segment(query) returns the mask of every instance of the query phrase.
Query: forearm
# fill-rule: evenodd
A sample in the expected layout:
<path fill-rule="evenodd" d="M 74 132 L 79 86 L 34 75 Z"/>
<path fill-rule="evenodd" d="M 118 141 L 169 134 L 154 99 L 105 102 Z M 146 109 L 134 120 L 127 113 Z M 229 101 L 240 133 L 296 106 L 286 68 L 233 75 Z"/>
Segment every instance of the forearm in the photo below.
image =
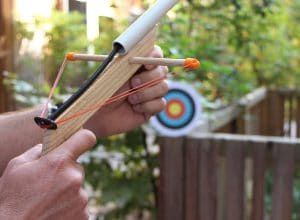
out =
<path fill-rule="evenodd" d="M 41 107 L 36 107 L 36 108 L 23 111 L 19 112 L 15 112 L 2 115 L 0 115 L 0 153 L 0 177 L 8 162 L 13 158 L 23 153 L 23 152 L 37 144 L 42 142 L 43 129 L 41 129 L 34 123 L 33 118 L 38 115 L 41 111 Z"/>

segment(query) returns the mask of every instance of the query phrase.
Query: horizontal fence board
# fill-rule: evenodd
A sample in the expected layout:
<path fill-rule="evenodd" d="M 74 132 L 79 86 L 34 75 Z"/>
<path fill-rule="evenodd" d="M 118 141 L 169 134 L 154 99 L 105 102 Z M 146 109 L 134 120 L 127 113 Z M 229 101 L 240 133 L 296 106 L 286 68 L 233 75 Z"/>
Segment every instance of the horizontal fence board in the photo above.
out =
<path fill-rule="evenodd" d="M 275 136 L 271 136 L 251 135 L 242 135 L 236 134 L 216 133 L 203 133 L 201 134 L 194 134 L 188 137 L 189 138 L 194 138 L 204 140 L 204 139 L 221 140 L 225 142 L 238 141 L 251 142 L 254 144 L 263 142 L 267 142 L 277 144 L 275 143 L 281 144 L 285 144 L 288 146 L 291 144 L 300 144 L 300 138 L 281 137 Z M 244 148 L 244 145 L 240 146 Z"/>
<path fill-rule="evenodd" d="M 254 107 L 259 103 L 264 100 L 267 96 L 267 92 L 268 92 L 266 88 L 265 87 L 261 87 L 256 89 L 252 92 L 246 95 L 239 100 L 239 104 L 246 107 L 246 108 L 250 108 Z"/>

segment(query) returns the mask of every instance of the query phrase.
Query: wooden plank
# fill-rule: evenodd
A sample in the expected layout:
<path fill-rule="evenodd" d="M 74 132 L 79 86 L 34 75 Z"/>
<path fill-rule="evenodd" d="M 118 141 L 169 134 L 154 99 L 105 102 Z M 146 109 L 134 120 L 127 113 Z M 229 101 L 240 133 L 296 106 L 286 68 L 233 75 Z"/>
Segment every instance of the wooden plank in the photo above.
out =
<path fill-rule="evenodd" d="M 297 133 L 297 137 L 300 137 L 300 97 L 297 97 L 296 102 L 297 100 L 296 109 L 296 117 L 295 121 L 296 119 Z"/>
<path fill-rule="evenodd" d="M 236 119 L 241 113 L 242 112 L 242 108 L 238 105 L 233 105 L 225 108 L 219 109 L 211 113 L 211 117 L 207 120 L 209 120 L 208 126 L 210 131 L 227 131 L 227 129 L 231 129 L 227 126 L 232 123 L 232 121 Z"/>
<path fill-rule="evenodd" d="M 252 205 L 251 220 L 263 220 L 264 218 L 264 195 L 265 177 L 267 153 L 267 146 L 268 142 L 263 142 L 261 143 L 257 143 L 250 146 L 253 148 L 253 175 L 252 180 L 253 178 L 252 199 Z"/>
<path fill-rule="evenodd" d="M 200 153 L 199 176 L 200 183 L 199 196 L 198 194 L 199 200 L 199 209 L 198 207 L 199 213 L 198 218 L 192 218 L 194 219 L 207 220 L 205 219 L 216 220 L 217 216 L 217 206 L 216 202 L 217 194 L 217 166 L 216 162 L 217 156 L 216 148 L 212 139 L 203 139 L 199 141 Z"/>
<path fill-rule="evenodd" d="M 269 119 L 268 118 L 269 131 L 267 135 L 278 136 L 283 136 L 284 134 L 284 97 L 278 93 L 274 91 L 270 91 L 269 94 L 268 113 Z M 273 107 L 276 106 L 276 108 Z"/>
<path fill-rule="evenodd" d="M 213 133 L 204 133 L 200 134 L 194 134 L 189 137 L 193 138 L 204 139 L 210 138 L 208 139 L 223 140 L 229 143 L 232 141 L 251 142 L 255 144 L 255 143 L 266 142 L 271 142 L 281 144 L 286 144 L 284 145 L 288 146 L 291 144 L 300 144 L 300 139 L 298 138 L 285 138 L 274 136 L 270 136 L 250 135 L 241 135 L 231 134 Z"/>
<path fill-rule="evenodd" d="M 293 187 L 294 163 L 295 145 L 278 144 L 274 144 L 274 180 L 272 196 L 272 207 L 271 220 L 287 220 L 291 219 L 292 215 L 293 199 L 292 193 Z M 299 147 L 299 145 L 296 146 Z"/>
<path fill-rule="evenodd" d="M 111 63 L 98 78 L 78 99 L 55 120 L 56 121 L 77 113 L 90 106 L 92 106 L 96 103 L 102 103 L 112 96 L 141 66 L 140 64 L 129 64 L 128 59 L 135 56 L 147 56 L 153 48 L 156 34 L 155 29 L 154 29 L 143 39 L 125 55 L 115 58 Z M 83 126 L 83 124 L 99 110 L 101 106 L 97 109 L 95 109 L 77 117 L 76 120 L 70 120 L 62 124 L 60 124 L 56 130 L 46 130 L 43 139 L 43 154 L 45 154 L 57 147 Z"/>
<path fill-rule="evenodd" d="M 13 31 L 13 22 L 14 24 L 13 17 L 13 13 L 14 1 L 8 0 L 1 0 L 0 5 L 0 20 L 3 20 L 0 24 L 0 36 L 5 36 L 5 47 L 0 49 L 4 49 L 5 51 L 9 51 L 12 53 L 8 53 L 4 61 L 5 70 L 11 71 L 15 70 L 13 68 L 13 55 L 14 41 L 15 37 Z"/>
<path fill-rule="evenodd" d="M 278 94 L 285 96 L 288 96 L 292 93 L 296 95 L 296 96 L 300 96 L 300 91 L 299 89 L 283 88 L 277 88 L 274 90 L 274 89 L 270 91 L 276 91 Z"/>
<path fill-rule="evenodd" d="M 259 104 L 258 104 L 256 109 L 255 116 L 256 123 L 255 132 L 252 134 L 258 135 L 262 135 L 260 125 L 261 125 L 261 121 L 264 120 L 260 117 L 262 117 L 262 114 L 264 106 L 264 101 L 267 99 L 262 100 Z"/>
<path fill-rule="evenodd" d="M 254 107 L 259 103 L 264 100 L 267 96 L 267 89 L 265 87 L 261 87 L 256 89 L 250 93 L 246 95 L 239 100 L 239 104 L 246 107 L 246 108 L 250 108 Z"/>
<path fill-rule="evenodd" d="M 175 220 L 180 220 L 184 219 L 183 200 L 184 188 L 183 184 L 184 180 L 183 165 L 183 150 L 184 138 L 160 138 L 160 145 L 161 149 L 160 156 L 160 166 L 159 195 L 159 199 L 158 220 L 168 220 L 170 219 Z"/>
<path fill-rule="evenodd" d="M 245 157 L 245 148 L 248 142 L 238 141 L 225 141 L 226 153 L 226 170 L 225 193 L 225 220 L 244 220 L 244 179 Z"/>
<path fill-rule="evenodd" d="M 10 94 L 10 92 L 4 84 L 4 77 L 3 73 L 8 70 L 13 72 L 13 52 L 12 54 L 14 42 L 13 27 L 13 1 L 7 0 L 1 0 L 0 3 L 0 49 L 1 53 L 0 62 L 0 113 L 12 110 L 14 106 Z"/>
<path fill-rule="evenodd" d="M 285 132 L 287 135 L 291 137 L 292 135 L 292 122 L 294 117 L 293 110 L 293 97 L 294 93 L 293 95 L 292 91 L 288 97 L 286 97 L 286 99 L 288 103 L 288 118 L 287 123 L 288 121 L 287 125 L 288 124 L 287 132 Z"/>
<path fill-rule="evenodd" d="M 212 131 L 224 132 L 235 133 L 245 133 L 245 126 L 242 112 L 243 113 L 246 110 L 254 107 L 264 100 L 267 96 L 267 92 L 266 88 L 262 87 L 257 89 L 241 98 L 238 103 L 216 111 L 211 113 L 211 119 L 209 119 L 209 130 Z"/>
<path fill-rule="evenodd" d="M 257 135 L 263 135 L 263 133 L 265 129 L 264 128 L 266 125 L 264 112 L 266 108 L 265 109 L 265 105 L 267 98 L 266 94 L 265 92 L 265 96 L 256 103 L 257 104 L 253 106 L 248 110 L 249 114 L 248 116 L 246 115 L 245 114 L 246 122 L 246 134 Z"/>
<path fill-rule="evenodd" d="M 259 125 L 259 135 L 268 135 L 268 126 L 269 128 L 268 124 L 269 124 L 268 118 L 269 120 L 268 113 L 268 108 L 269 110 L 268 102 L 268 98 L 266 99 L 264 99 L 261 104 L 260 118 Z"/>
<path fill-rule="evenodd" d="M 237 121 L 236 125 L 237 126 L 236 128 L 236 132 L 234 133 L 239 134 L 246 134 L 245 123 L 246 125 L 245 120 L 245 115 L 246 109 L 244 109 L 243 112 L 243 114 L 238 117 L 236 121 Z"/>
<path fill-rule="evenodd" d="M 186 146 L 184 146 L 184 174 L 185 172 L 184 179 L 184 183 L 185 181 L 184 187 L 185 191 L 184 192 L 184 219 L 188 220 L 191 219 L 197 219 L 198 209 L 198 198 L 199 174 L 198 169 L 199 171 L 200 161 L 200 151 L 199 140 L 193 139 L 189 139 L 187 142 Z"/>
<path fill-rule="evenodd" d="M 217 206 L 217 211 L 216 209 L 217 215 L 217 220 L 224 220 L 226 212 L 225 211 L 225 201 L 226 203 L 225 194 L 225 189 L 226 171 L 226 160 L 225 156 L 219 155 L 218 154 L 217 163 Z M 222 143 L 222 141 L 219 140 L 217 141 Z M 216 140 L 213 141 L 216 142 Z"/>

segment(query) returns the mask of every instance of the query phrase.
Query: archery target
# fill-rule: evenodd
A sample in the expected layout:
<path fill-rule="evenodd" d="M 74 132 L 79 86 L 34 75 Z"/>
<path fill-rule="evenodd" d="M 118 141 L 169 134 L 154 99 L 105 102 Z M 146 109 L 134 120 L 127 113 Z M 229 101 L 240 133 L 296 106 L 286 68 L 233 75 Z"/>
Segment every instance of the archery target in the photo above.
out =
<path fill-rule="evenodd" d="M 168 93 L 164 97 L 167 101 L 165 110 L 156 115 L 157 116 L 152 117 L 150 122 L 153 126 L 161 135 L 174 137 L 179 136 L 186 135 L 190 132 L 197 126 L 197 122 L 200 120 L 201 114 L 201 96 L 189 85 L 184 83 L 174 82 L 168 82 L 170 88 Z"/>

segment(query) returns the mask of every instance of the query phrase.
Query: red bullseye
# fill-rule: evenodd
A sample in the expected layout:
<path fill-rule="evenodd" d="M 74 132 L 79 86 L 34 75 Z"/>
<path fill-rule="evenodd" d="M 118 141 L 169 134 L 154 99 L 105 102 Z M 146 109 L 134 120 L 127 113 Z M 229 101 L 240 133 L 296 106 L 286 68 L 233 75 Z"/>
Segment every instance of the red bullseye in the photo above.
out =
<path fill-rule="evenodd" d="M 181 100 L 177 99 L 172 99 L 167 102 L 166 108 L 166 112 L 167 116 L 171 118 L 172 119 L 178 119 L 183 116 L 185 112 L 185 108 L 184 104 Z"/>

